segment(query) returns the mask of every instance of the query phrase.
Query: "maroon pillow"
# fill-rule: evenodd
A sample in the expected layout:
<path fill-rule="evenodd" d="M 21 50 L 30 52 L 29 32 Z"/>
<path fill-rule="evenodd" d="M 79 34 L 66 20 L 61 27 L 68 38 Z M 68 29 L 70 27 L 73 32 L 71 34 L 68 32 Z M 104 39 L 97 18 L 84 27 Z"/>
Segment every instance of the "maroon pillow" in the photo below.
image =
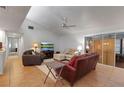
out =
<path fill-rule="evenodd" d="M 77 58 L 79 57 L 77 56 L 73 56 L 69 62 L 69 65 L 73 67 Z"/>
<path fill-rule="evenodd" d="M 86 56 L 85 54 L 81 55 L 76 56 L 78 55 L 73 56 L 69 62 L 69 65 L 73 67 L 75 67 L 75 63 L 78 58 L 82 58 Z"/>

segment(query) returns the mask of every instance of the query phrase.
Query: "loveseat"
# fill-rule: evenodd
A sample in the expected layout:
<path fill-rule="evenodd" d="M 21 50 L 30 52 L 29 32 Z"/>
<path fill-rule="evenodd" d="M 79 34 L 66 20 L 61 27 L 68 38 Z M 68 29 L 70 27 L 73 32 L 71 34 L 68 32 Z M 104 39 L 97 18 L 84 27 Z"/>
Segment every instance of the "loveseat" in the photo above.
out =
<path fill-rule="evenodd" d="M 89 54 L 85 54 L 77 56 L 72 57 L 70 61 L 65 65 L 61 74 L 61 78 L 62 77 L 69 82 L 70 82 L 70 85 L 73 86 L 75 82 L 91 71 L 94 70 L 95 70 L 96 65 L 98 60 L 99 60 L 99 55 L 95 53 L 91 53 Z M 56 72 L 58 73 L 60 69 L 57 69 Z"/>

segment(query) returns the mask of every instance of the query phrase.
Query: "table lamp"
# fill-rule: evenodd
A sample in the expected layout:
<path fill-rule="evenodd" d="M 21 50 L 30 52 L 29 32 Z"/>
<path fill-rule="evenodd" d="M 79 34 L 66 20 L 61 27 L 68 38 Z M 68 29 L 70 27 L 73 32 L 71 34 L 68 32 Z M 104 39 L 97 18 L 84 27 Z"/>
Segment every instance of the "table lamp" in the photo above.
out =
<path fill-rule="evenodd" d="M 79 55 L 80 55 L 83 48 L 82 49 L 82 45 L 79 45 L 77 48 Z"/>
<path fill-rule="evenodd" d="M 38 47 L 38 43 L 34 43 L 33 46 L 35 52 Z"/>

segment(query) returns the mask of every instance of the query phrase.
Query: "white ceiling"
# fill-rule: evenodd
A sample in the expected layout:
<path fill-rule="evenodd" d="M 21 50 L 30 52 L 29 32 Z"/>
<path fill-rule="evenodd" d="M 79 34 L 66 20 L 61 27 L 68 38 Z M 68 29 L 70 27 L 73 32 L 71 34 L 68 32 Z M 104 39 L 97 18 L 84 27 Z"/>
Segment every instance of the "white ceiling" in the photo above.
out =
<path fill-rule="evenodd" d="M 14 31 L 15 32 L 16 30 L 17 32 L 23 22 L 30 8 L 29 6 L 22 6 L 24 7 L 20 6 L 7 6 L 5 10 L 1 8 L 0 9 L 0 29 L 7 31 Z"/>
<path fill-rule="evenodd" d="M 69 32 L 73 33 L 77 32 L 90 31 L 95 30 L 104 31 L 104 29 L 111 29 L 124 28 L 124 7 L 111 7 L 107 6 L 103 7 L 98 6 L 94 7 L 95 6 L 90 7 L 86 6 L 32 6 L 27 16 L 27 18 L 41 25 L 41 27 L 45 27 L 46 28 L 50 31 L 53 31 L 62 33 Z M 73 24 L 77 25 L 76 27 L 68 29 L 64 29 L 64 31 L 61 30 L 63 30 L 61 26 L 60 26 L 63 21 L 63 17 L 68 17 L 68 24 Z"/>

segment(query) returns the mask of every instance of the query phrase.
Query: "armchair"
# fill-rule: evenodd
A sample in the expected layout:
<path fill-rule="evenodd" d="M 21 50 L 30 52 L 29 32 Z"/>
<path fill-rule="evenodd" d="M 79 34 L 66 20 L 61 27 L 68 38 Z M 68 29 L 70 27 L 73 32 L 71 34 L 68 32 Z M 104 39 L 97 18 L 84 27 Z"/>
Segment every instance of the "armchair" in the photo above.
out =
<path fill-rule="evenodd" d="M 33 50 L 28 50 L 24 52 L 22 56 L 22 62 L 24 66 L 28 66 L 41 65 L 42 61 L 43 63 L 43 57 L 42 59 L 41 55 L 38 54 L 34 55 L 32 53 Z"/>

